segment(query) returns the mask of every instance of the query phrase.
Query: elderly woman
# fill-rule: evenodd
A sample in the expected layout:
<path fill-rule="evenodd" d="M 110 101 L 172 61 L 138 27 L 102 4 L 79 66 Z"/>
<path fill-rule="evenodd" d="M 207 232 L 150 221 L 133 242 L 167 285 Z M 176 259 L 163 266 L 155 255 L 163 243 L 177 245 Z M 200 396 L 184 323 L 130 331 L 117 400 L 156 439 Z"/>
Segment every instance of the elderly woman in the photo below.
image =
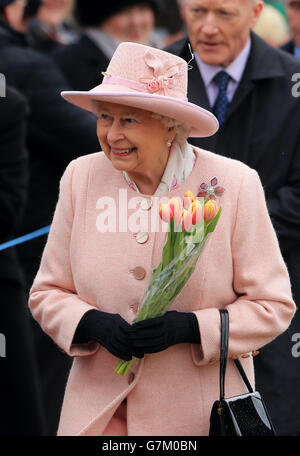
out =
<path fill-rule="evenodd" d="M 30 295 L 29 305 L 34 318 L 61 349 L 74 359 L 66 388 L 57 435 L 101 436 L 105 435 L 154 436 L 164 435 L 191 436 L 208 435 L 210 410 L 219 393 L 219 366 L 220 330 L 219 307 L 229 311 L 230 330 L 226 393 L 231 396 L 247 392 L 232 359 L 238 357 L 251 381 L 254 385 L 253 354 L 258 348 L 268 343 L 287 328 L 295 311 L 288 275 L 267 210 L 262 187 L 256 172 L 241 163 L 189 145 L 186 139 L 190 136 L 209 136 L 216 132 L 218 123 L 212 114 L 187 101 L 187 63 L 179 57 L 139 44 L 122 42 L 117 49 L 108 67 L 102 84 L 87 92 L 63 92 L 68 101 L 98 114 L 98 136 L 103 151 L 80 157 L 69 164 L 61 180 L 60 194 L 47 244 Z M 166 233 L 157 229 L 157 200 L 161 197 L 183 197 L 187 189 L 197 194 L 200 184 L 209 182 L 215 177 L 226 190 L 222 197 L 222 214 L 216 229 L 202 254 L 188 283 L 163 316 L 134 323 L 135 318 L 153 269 L 160 261 Z M 114 373 L 119 357 L 127 361 L 134 357 L 128 376 Z"/>

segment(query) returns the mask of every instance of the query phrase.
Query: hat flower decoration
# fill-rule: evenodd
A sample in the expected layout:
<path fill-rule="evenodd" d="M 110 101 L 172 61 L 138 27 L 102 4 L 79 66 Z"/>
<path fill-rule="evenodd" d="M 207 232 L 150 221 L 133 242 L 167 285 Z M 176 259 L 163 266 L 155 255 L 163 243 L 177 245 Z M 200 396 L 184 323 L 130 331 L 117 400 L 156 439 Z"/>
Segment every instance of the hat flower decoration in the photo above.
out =
<path fill-rule="evenodd" d="M 180 65 L 176 64 L 170 67 L 166 68 L 164 62 L 153 54 L 151 51 L 147 51 L 144 56 L 144 60 L 149 67 L 153 69 L 154 75 L 152 79 L 146 78 L 140 78 L 141 82 L 144 82 L 147 86 L 148 92 L 153 93 L 157 93 L 165 95 L 174 96 L 180 96 L 178 92 L 173 93 L 175 78 L 179 78 L 183 75 L 180 71 Z"/>

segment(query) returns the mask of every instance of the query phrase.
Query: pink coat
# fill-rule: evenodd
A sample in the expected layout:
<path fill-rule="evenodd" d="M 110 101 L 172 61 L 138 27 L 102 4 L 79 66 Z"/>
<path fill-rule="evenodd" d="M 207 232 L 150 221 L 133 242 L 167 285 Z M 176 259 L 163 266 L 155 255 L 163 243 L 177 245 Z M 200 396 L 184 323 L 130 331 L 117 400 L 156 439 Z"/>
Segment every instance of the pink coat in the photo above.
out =
<path fill-rule="evenodd" d="M 158 197 L 138 194 L 128 187 L 120 171 L 115 170 L 103 152 L 81 157 L 69 164 L 61 180 L 60 194 L 41 264 L 30 293 L 29 305 L 33 316 L 45 331 L 63 351 L 74 358 L 66 387 L 58 431 L 58 435 L 100 436 L 123 398 L 127 397 L 127 423 L 129 436 L 199 436 L 208 434 L 210 409 L 219 394 L 219 368 L 220 322 L 218 308 L 228 308 L 230 320 L 229 356 L 248 354 L 268 343 L 288 328 L 295 311 L 288 275 L 267 210 L 263 190 L 257 173 L 242 163 L 196 148 L 197 161 L 186 182 L 165 196 L 182 196 L 187 189 L 196 194 L 202 182 L 208 182 L 214 177 L 227 189 L 221 199 L 222 213 L 218 224 L 198 262 L 195 272 L 173 304 L 172 309 L 194 312 L 198 319 L 202 345 L 182 343 L 155 354 L 148 354 L 141 360 L 135 359 L 129 374 L 126 378 L 113 372 L 119 360 L 96 342 L 80 345 L 71 345 L 75 330 L 84 313 L 93 308 L 118 314 L 131 323 L 135 317 L 153 268 L 159 263 L 166 234 L 151 229 L 150 218 L 158 223 Z M 140 201 L 146 196 L 153 202 L 152 209 L 139 208 L 136 226 L 140 223 L 142 232 L 148 226 L 148 241 L 137 243 L 139 227 L 132 231 L 124 229 L 124 218 L 119 228 L 119 215 L 126 210 L 123 196 Z M 117 232 L 100 232 L 103 197 L 114 198 L 106 201 L 115 202 Z M 226 382 L 226 397 L 241 394 L 247 390 L 231 358 L 228 363 Z M 254 385 L 253 359 L 251 355 L 241 360 L 250 380 Z M 127 216 L 133 226 L 132 213 L 138 213 L 129 205 Z M 140 275 L 141 267 L 146 274 L 144 278 Z"/>

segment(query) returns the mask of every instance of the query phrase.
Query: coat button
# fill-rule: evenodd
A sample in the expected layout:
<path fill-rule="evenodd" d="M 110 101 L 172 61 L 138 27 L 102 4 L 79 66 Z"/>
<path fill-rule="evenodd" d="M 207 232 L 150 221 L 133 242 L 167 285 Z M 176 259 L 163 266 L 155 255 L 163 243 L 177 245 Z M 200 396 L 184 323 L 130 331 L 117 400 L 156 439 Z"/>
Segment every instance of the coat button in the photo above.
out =
<path fill-rule="evenodd" d="M 141 209 L 145 211 L 149 210 L 152 206 L 153 204 L 152 200 L 148 198 L 145 198 L 141 200 L 140 205 Z"/>
<path fill-rule="evenodd" d="M 138 266 L 133 270 L 133 274 L 135 278 L 135 279 L 140 280 L 144 279 L 144 278 L 146 274 L 146 272 L 144 268 L 139 266 Z"/>
<path fill-rule="evenodd" d="M 138 232 L 135 237 L 137 242 L 140 244 L 143 244 L 147 242 L 149 238 L 149 234 L 145 232 Z"/>
<path fill-rule="evenodd" d="M 135 375 L 133 372 L 131 372 L 128 377 L 128 384 L 130 384 L 134 381 Z"/>

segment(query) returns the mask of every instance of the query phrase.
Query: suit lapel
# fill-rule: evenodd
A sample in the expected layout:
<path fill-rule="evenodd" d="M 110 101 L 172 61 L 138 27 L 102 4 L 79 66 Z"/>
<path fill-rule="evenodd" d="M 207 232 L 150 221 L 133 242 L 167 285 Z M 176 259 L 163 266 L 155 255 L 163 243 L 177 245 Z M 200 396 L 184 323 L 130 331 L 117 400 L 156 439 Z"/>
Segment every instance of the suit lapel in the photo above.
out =
<path fill-rule="evenodd" d="M 279 77 L 284 77 L 285 75 L 280 62 L 278 51 L 267 44 L 259 37 L 255 33 L 251 32 L 251 39 L 252 43 L 249 57 L 240 83 L 236 91 L 232 101 L 229 106 L 226 118 L 227 119 L 235 112 L 248 95 L 255 87 L 255 82 L 261 80 Z"/>
<path fill-rule="evenodd" d="M 188 98 L 190 102 L 210 111 L 212 110 L 209 101 L 204 83 L 196 62 L 194 60 L 192 69 L 189 70 L 188 75 Z"/>
<path fill-rule="evenodd" d="M 191 69 L 188 70 L 188 98 L 189 102 L 193 103 L 206 109 L 211 111 L 211 109 L 205 86 L 200 72 L 197 63 L 195 59 L 190 62 Z M 186 39 L 183 44 L 182 48 L 178 53 L 179 56 L 188 62 L 189 62 L 191 57 L 190 52 L 188 46 L 188 42 Z"/>
<path fill-rule="evenodd" d="M 232 100 L 228 107 L 227 116 L 226 114 L 225 122 L 230 118 L 250 93 L 255 86 L 252 79 L 252 75 L 254 72 L 253 68 L 255 65 L 255 61 L 256 57 L 255 48 L 256 47 L 255 38 L 253 41 L 253 36 L 251 37 L 252 41 L 251 50 L 240 82 L 235 92 Z"/>
<path fill-rule="evenodd" d="M 230 118 L 233 113 L 237 110 L 240 105 L 245 99 L 252 90 L 254 88 L 254 84 L 252 80 L 248 78 L 247 70 L 245 70 L 244 74 L 241 81 L 236 90 L 233 98 L 231 102 L 228 106 L 228 110 L 226 116 L 225 121 Z"/>

